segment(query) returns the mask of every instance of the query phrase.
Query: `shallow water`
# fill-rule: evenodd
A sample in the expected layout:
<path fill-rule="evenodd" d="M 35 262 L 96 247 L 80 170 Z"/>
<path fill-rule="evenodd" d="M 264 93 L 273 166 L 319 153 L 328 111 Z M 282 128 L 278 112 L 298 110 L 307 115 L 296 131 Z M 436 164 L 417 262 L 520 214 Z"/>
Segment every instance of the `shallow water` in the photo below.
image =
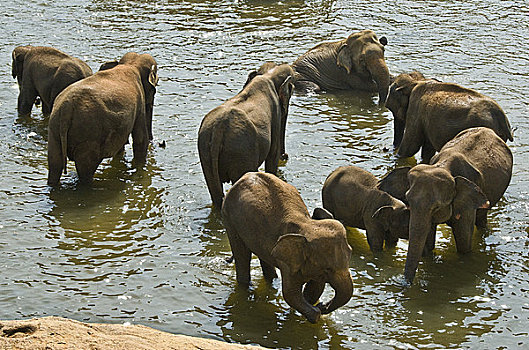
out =
<path fill-rule="evenodd" d="M 527 41 L 529 7 L 521 2 L 492 0 L 452 1 L 281 1 L 73 1 L 67 2 L 14 0 L 4 4 L 0 19 L 2 54 L 0 58 L 0 163 L 4 169 L 0 189 L 0 320 L 56 315 L 86 321 L 142 324 L 166 331 L 280 348 L 498 348 L 529 347 L 527 326 L 529 319 L 529 192 L 529 137 L 525 132 L 529 123 L 529 45 Z M 365 27 L 387 37 L 386 62 L 394 75 L 416 69 L 428 76 L 469 86 L 498 100 L 516 129 L 512 150 L 515 161 L 513 178 L 503 200 L 489 213 L 489 230 L 475 233 L 473 253 L 459 257 L 449 230 L 440 226 L 434 256 L 421 262 L 414 286 L 404 290 L 399 285 L 408 245 L 401 241 L 395 250 L 372 255 L 362 231 L 351 229 L 347 237 L 354 250 L 350 268 L 355 281 L 354 296 L 347 305 L 313 325 L 288 307 L 280 293 L 280 281 L 265 284 L 256 259 L 253 263 L 253 287 L 248 291 L 236 288 L 234 266 L 224 262 L 231 250 L 218 216 L 211 212 L 210 201 L 198 160 L 196 137 L 200 121 L 206 113 L 240 90 L 249 71 L 267 60 L 290 62 L 320 41 L 337 40 Z M 28 121 L 16 117 L 17 86 L 10 70 L 12 48 L 21 44 L 51 45 L 85 60 L 96 71 L 100 64 L 131 51 L 152 53 L 159 65 L 160 85 L 154 104 L 154 143 L 144 170 L 132 169 L 130 146 L 123 161 L 105 161 L 98 171 L 92 189 L 76 189 L 73 163 L 60 189 L 52 191 L 47 187 L 46 124 L 37 108 Z M 298 188 L 310 210 L 321 205 L 320 192 L 325 177 L 339 165 L 355 164 L 382 176 L 398 164 L 409 162 L 396 159 L 391 150 L 393 124 L 390 112 L 377 106 L 376 96 L 348 93 L 293 96 L 289 116 L 286 145 L 290 158 L 280 169 L 282 177 Z M 165 139 L 167 148 L 155 146 Z"/>

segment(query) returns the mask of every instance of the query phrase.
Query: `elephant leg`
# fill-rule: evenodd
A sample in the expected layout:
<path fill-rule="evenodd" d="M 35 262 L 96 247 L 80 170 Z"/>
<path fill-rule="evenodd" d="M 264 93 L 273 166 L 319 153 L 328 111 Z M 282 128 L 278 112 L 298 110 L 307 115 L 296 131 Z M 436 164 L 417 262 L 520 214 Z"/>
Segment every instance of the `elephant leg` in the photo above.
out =
<path fill-rule="evenodd" d="M 37 97 L 37 92 L 32 85 L 28 87 L 28 84 L 26 84 L 21 88 L 18 100 L 18 112 L 19 116 L 29 116 L 31 113 L 31 111 Z"/>
<path fill-rule="evenodd" d="M 148 146 L 149 142 L 148 137 L 148 133 L 145 126 L 143 128 L 136 125 L 135 126 L 132 133 L 134 161 L 136 163 L 139 165 L 143 165 L 146 161 Z"/>
<path fill-rule="evenodd" d="M 45 117 L 48 117 L 51 113 L 51 109 L 52 107 L 43 101 L 42 102 L 42 112 Z"/>
<path fill-rule="evenodd" d="M 268 156 L 265 161 L 265 171 L 272 174 L 277 174 L 279 160 L 280 156 L 279 152 L 271 152 Z"/>
<path fill-rule="evenodd" d="M 458 253 L 467 253 L 471 251 L 472 245 L 472 240 L 473 232 L 475 221 L 475 212 L 461 214 L 460 219 L 456 220 L 452 220 L 450 223 L 455 240 Z"/>
<path fill-rule="evenodd" d="M 429 141 L 425 141 L 422 146 L 421 153 L 422 163 L 428 164 L 433 156 L 435 155 L 436 151 L 433 146 Z"/>
<path fill-rule="evenodd" d="M 85 184 L 89 184 L 92 182 L 94 174 L 102 160 L 101 156 L 100 158 L 99 145 L 94 142 L 88 142 L 78 147 L 74 156 L 76 169 L 80 183 Z"/>
<path fill-rule="evenodd" d="M 476 216 L 476 225 L 479 229 L 483 229 L 482 230 L 487 228 L 487 214 L 488 210 L 486 209 L 477 209 Z"/>
<path fill-rule="evenodd" d="M 432 227 L 427 237 L 423 251 L 423 256 L 427 256 L 430 255 L 435 247 L 436 233 L 437 225 L 432 223 Z"/>
<path fill-rule="evenodd" d="M 231 229 L 227 223 L 226 225 L 226 230 L 235 262 L 236 272 L 236 279 L 239 284 L 246 287 L 250 286 L 250 270 L 251 252 L 246 246 L 237 233 Z"/>
<path fill-rule="evenodd" d="M 402 140 L 404 132 L 405 125 L 405 121 L 395 118 L 394 119 L 394 139 L 393 144 L 394 148 L 398 148 Z"/>
<path fill-rule="evenodd" d="M 48 180 L 47 182 L 49 186 L 58 186 L 60 179 L 65 163 L 65 158 L 62 154 L 60 139 L 55 134 L 51 128 L 48 135 Z"/>
<path fill-rule="evenodd" d="M 271 265 L 260 259 L 260 263 L 263 273 L 265 280 L 266 280 L 270 282 L 274 279 L 277 278 L 277 273 L 276 275 L 275 267 L 272 265 Z"/>
<path fill-rule="evenodd" d="M 323 282 L 311 280 L 307 283 L 306 283 L 303 289 L 303 296 L 308 303 L 312 305 L 316 304 L 323 293 L 325 287 L 325 283 Z"/>
<path fill-rule="evenodd" d="M 366 232 L 367 240 L 371 250 L 374 251 L 382 251 L 384 242 L 385 232 L 383 228 L 378 225 L 374 224 L 376 225 L 370 224 L 372 225 L 366 225 Z"/>

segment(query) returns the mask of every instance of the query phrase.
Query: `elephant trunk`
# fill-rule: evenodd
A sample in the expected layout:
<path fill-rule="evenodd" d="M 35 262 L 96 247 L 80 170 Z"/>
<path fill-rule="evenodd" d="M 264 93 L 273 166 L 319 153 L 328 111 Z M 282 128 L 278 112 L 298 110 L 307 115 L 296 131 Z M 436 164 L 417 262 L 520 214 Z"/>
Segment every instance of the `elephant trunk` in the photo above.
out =
<path fill-rule="evenodd" d="M 412 209 L 410 213 L 409 232 L 409 241 L 408 250 L 405 267 L 404 277 L 409 284 L 413 282 L 420 259 L 422 255 L 426 240 L 432 228 L 431 218 L 429 214 Z"/>
<path fill-rule="evenodd" d="M 346 304 L 352 296 L 353 292 L 353 281 L 350 273 L 348 268 L 340 271 L 330 277 L 329 282 L 331 286 L 334 290 L 335 294 L 334 298 L 324 305 L 320 307 L 322 314 L 327 314 Z"/>
<path fill-rule="evenodd" d="M 146 124 L 148 133 L 148 137 L 151 142 L 153 140 L 152 125 L 153 105 L 152 103 L 151 103 L 147 103 L 146 106 Z"/>
<path fill-rule="evenodd" d="M 367 60 L 367 68 L 371 75 L 372 79 L 376 82 L 379 96 L 379 105 L 383 106 L 386 101 L 388 95 L 390 83 L 390 75 L 389 70 L 386 65 L 383 57 L 374 57 Z"/>

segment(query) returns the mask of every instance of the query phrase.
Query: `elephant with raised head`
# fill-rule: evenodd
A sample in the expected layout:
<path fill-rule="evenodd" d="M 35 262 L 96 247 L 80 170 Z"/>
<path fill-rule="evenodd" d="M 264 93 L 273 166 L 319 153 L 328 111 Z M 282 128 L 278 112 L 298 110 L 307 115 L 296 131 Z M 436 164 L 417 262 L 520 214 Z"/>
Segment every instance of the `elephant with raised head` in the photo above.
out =
<path fill-rule="evenodd" d="M 473 127 L 488 127 L 495 131 L 503 141 L 514 140 L 510 124 L 503 110 L 494 100 L 476 91 L 451 83 L 446 83 L 433 79 L 426 79 L 419 71 L 408 74 L 402 74 L 396 77 L 390 88 L 390 92 L 385 106 L 394 114 L 394 146 L 398 148 L 397 152 L 400 157 L 411 157 L 422 148 L 421 153 L 423 162 L 427 163 L 435 153 L 441 149 L 443 145 L 457 135 L 460 131 Z"/>
<path fill-rule="evenodd" d="M 262 74 L 250 74 L 249 80 L 241 92 L 207 114 L 202 121 L 198 134 L 198 148 L 201 165 L 210 195 L 215 207 L 220 209 L 224 195 L 223 188 L 223 183 L 230 182 L 234 183 L 246 172 L 257 171 L 260 165 L 265 161 L 265 171 L 273 174 L 277 172 L 279 159 L 282 155 L 286 158 L 285 147 L 285 134 L 289 103 L 293 88 L 293 81 L 294 73 L 291 67 L 286 64 L 277 66 L 265 63 L 269 70 Z"/>
<path fill-rule="evenodd" d="M 406 196 L 410 208 L 409 243 L 404 275 L 409 284 L 413 281 L 422 252 L 433 250 L 435 243 L 436 224 L 447 223 L 452 229 L 458 253 L 468 253 L 471 249 L 472 237 L 475 224 L 479 229 L 487 226 L 487 210 L 496 204 L 503 195 L 509 184 L 512 174 L 513 160 L 511 151 L 502 139 L 490 128 L 478 127 L 464 130 L 448 143 L 431 159 L 430 164 L 421 164 L 412 168 L 407 175 L 407 188 Z M 402 178 L 402 172 L 396 171 L 397 177 Z M 391 173 L 386 177 L 391 178 Z"/>
<path fill-rule="evenodd" d="M 350 300 L 353 292 L 353 281 L 348 267 L 352 250 L 347 242 L 345 229 L 341 223 L 333 219 L 331 214 L 320 208 L 315 210 L 314 215 L 317 219 L 311 218 L 299 193 L 293 186 L 270 174 L 259 172 L 248 172 L 233 185 L 227 194 L 222 207 L 222 215 L 235 261 L 237 283 L 247 287 L 250 283 L 250 263 L 252 252 L 259 258 L 265 279 L 269 281 L 276 277 L 275 266 L 281 271 L 283 297 L 288 304 L 306 317 L 310 322 L 315 323 L 322 314 L 327 314 L 344 305 Z M 317 303 L 327 282 L 335 291 L 335 297 L 326 303 Z"/>
<path fill-rule="evenodd" d="M 12 76 L 17 79 L 20 91 L 18 98 L 18 113 L 21 117 L 30 115 L 33 105 L 39 96 L 42 104 L 42 111 L 45 116 L 50 115 L 56 96 L 68 86 L 75 82 L 92 75 L 92 70 L 86 63 L 79 59 L 51 47 L 31 46 L 27 46 L 19 46 L 14 49 L 12 55 Z"/>
<path fill-rule="evenodd" d="M 334 42 L 324 42 L 311 49 L 300 57 L 293 63 L 293 67 L 296 72 L 296 88 L 320 90 L 363 90 L 371 92 L 377 92 L 379 96 L 379 104 L 383 105 L 386 100 L 390 83 L 390 74 L 384 58 L 384 47 L 387 43 L 386 37 L 378 38 L 374 32 L 370 30 L 363 31 L 351 34 L 348 38 Z"/>
<path fill-rule="evenodd" d="M 346 226 L 354 227 L 366 230 L 367 240 L 371 250 L 376 251 L 382 250 L 385 242 L 386 247 L 395 247 L 399 238 L 408 239 L 409 210 L 404 202 L 379 189 L 379 181 L 373 174 L 355 166 L 344 166 L 336 169 L 328 176 L 323 185 L 322 194 L 323 207 Z"/>
<path fill-rule="evenodd" d="M 154 98 L 158 81 L 157 64 L 152 55 L 129 52 L 118 61 L 114 61 L 104 64 L 99 72 L 68 87 L 57 97 L 54 108 L 50 117 L 48 132 L 48 164 L 49 168 L 48 183 L 51 187 L 58 185 L 63 169 L 65 172 L 67 159 L 74 160 L 80 183 L 90 183 L 97 168 L 103 159 L 115 156 L 122 151 L 132 133 L 134 162 L 139 165 L 145 162 L 149 142 L 152 138 L 152 118 Z"/>

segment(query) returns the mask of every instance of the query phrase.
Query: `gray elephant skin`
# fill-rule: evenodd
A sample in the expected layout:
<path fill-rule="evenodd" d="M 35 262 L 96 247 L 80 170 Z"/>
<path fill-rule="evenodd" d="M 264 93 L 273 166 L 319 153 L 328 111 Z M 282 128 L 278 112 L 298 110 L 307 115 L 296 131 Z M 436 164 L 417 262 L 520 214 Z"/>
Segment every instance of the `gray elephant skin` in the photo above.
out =
<path fill-rule="evenodd" d="M 223 183 L 230 182 L 234 183 L 245 173 L 251 171 L 257 171 L 260 165 L 265 161 L 265 171 L 276 174 L 280 157 L 285 154 L 285 135 L 289 103 L 293 88 L 293 79 L 294 73 L 291 67 L 286 64 L 277 66 L 264 63 L 270 69 L 264 74 L 250 73 L 249 80 L 241 92 L 207 114 L 202 121 L 198 134 L 198 148 L 201 165 L 208 189 L 214 206 L 220 210 L 224 196 Z"/>
<path fill-rule="evenodd" d="M 293 64 L 296 74 L 296 88 L 332 91 L 333 90 L 363 90 L 371 92 L 377 92 L 379 96 L 379 104 L 383 105 L 386 100 L 390 83 L 390 74 L 384 58 L 384 47 L 388 41 L 384 36 L 379 39 L 371 29 L 351 34 L 348 38 L 334 42 L 325 42 L 316 46 L 298 58 Z"/>
<path fill-rule="evenodd" d="M 270 174 L 259 172 L 249 172 L 234 184 L 227 194 L 222 207 L 222 215 L 235 261 L 237 282 L 244 287 L 250 284 L 250 263 L 252 252 L 259 258 L 265 279 L 270 281 L 276 277 L 275 266 L 281 271 L 283 297 L 288 304 L 306 317 L 310 322 L 315 323 L 322 314 L 327 314 L 344 305 L 350 300 L 353 292 L 353 283 L 349 268 L 349 263 L 352 250 L 347 243 L 345 229 L 339 221 L 331 219 L 332 215 L 319 207 L 314 216 L 322 219 L 312 219 L 298 191 L 291 185 Z M 313 306 L 322 295 L 326 282 L 335 290 L 335 296 L 330 301 Z"/>
<path fill-rule="evenodd" d="M 29 116 L 38 96 L 42 103 L 42 111 L 45 116 L 49 116 L 57 96 L 62 91 L 68 86 L 75 82 L 92 75 L 92 70 L 86 63 L 79 59 L 68 55 L 52 47 L 30 46 L 18 46 L 13 50 L 12 57 L 12 76 L 17 79 L 20 90 L 18 100 L 18 114 L 21 116 Z"/>
<path fill-rule="evenodd" d="M 454 137 L 461 131 L 468 128 L 481 126 L 493 129 L 503 141 L 514 140 L 510 124 L 503 110 L 494 100 L 476 91 L 451 83 L 446 83 L 431 79 L 427 79 L 419 72 L 398 75 L 391 86 L 386 106 L 394 115 L 394 146 L 398 148 L 397 152 L 400 157 L 411 157 L 422 148 L 421 153 L 423 162 L 427 163 L 435 153 L 441 149 L 443 145 Z"/>
<path fill-rule="evenodd" d="M 90 183 L 98 166 L 104 158 L 112 157 L 121 152 L 132 133 L 134 162 L 137 166 L 145 162 L 149 142 L 152 137 L 152 118 L 154 97 L 158 80 L 156 61 L 148 54 L 138 54 L 130 51 L 119 60 L 103 64 L 99 72 L 68 87 L 57 97 L 49 122 L 48 133 L 48 164 L 49 168 L 48 183 L 51 187 L 58 185 L 62 171 L 66 171 L 67 159 L 74 160 L 80 183 Z"/>
<path fill-rule="evenodd" d="M 409 284 L 413 281 L 422 252 L 433 250 L 435 243 L 436 224 L 447 223 L 452 229 L 458 253 L 467 253 L 471 251 L 473 233 L 475 224 L 478 228 L 485 228 L 487 224 L 487 211 L 499 201 L 508 187 L 512 175 L 513 159 L 511 151 L 504 141 L 490 129 L 485 127 L 478 127 L 464 130 L 448 143 L 431 159 L 430 164 L 421 164 L 411 168 L 407 176 L 408 188 L 406 196 L 410 208 L 409 243 L 404 275 Z M 402 174 L 397 172 L 397 177 L 402 178 Z"/>
<path fill-rule="evenodd" d="M 346 226 L 354 227 L 366 230 L 367 240 L 371 250 L 376 251 L 382 250 L 385 242 L 386 247 L 395 247 L 399 238 L 408 239 L 409 210 L 405 203 L 380 189 L 378 179 L 368 171 L 355 166 L 344 166 L 336 169 L 325 180 L 322 190 L 323 207 Z"/>

